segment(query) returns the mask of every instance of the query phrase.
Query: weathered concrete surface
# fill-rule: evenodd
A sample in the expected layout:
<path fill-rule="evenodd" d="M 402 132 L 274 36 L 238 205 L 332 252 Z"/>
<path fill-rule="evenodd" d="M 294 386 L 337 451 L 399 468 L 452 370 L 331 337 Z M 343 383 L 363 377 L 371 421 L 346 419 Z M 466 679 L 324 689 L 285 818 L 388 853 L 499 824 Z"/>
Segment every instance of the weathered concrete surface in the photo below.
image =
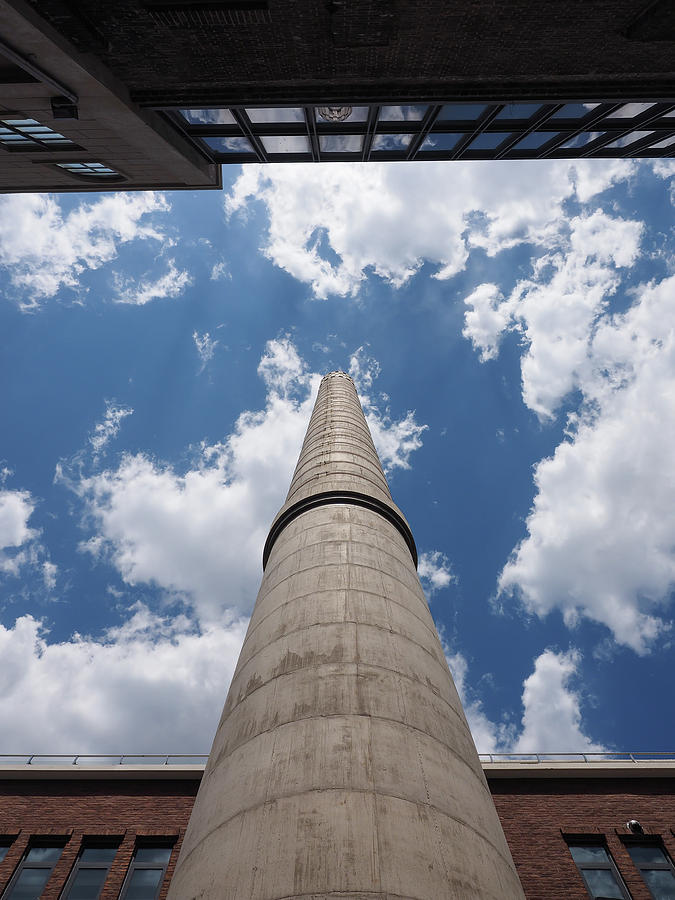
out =
<path fill-rule="evenodd" d="M 169 893 L 170 900 L 280 900 L 339 897 L 423 900 L 509 900 L 524 897 L 404 535 L 399 527 L 376 510 L 344 502 L 333 502 L 302 511 L 282 529 L 271 549 L 258 597 Z M 301 500 L 335 490 L 370 494 L 396 512 L 351 381 L 341 373 L 325 377 L 284 510 Z"/>

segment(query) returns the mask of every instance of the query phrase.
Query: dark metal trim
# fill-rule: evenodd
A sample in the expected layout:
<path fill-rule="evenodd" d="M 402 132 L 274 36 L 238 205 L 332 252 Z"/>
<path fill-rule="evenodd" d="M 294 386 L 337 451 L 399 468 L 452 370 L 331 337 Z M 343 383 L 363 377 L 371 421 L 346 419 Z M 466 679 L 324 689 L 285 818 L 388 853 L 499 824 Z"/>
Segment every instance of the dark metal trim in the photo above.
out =
<path fill-rule="evenodd" d="M 321 506 L 342 503 L 363 507 L 379 514 L 393 525 L 403 537 L 411 554 L 415 567 L 418 563 L 418 557 L 415 543 L 411 530 L 403 518 L 390 506 L 376 498 L 358 492 L 348 491 L 329 491 L 312 495 L 299 501 L 289 508 L 274 522 L 266 540 L 263 552 L 263 571 L 266 566 L 272 549 L 277 539 L 286 526 L 303 513 Z"/>

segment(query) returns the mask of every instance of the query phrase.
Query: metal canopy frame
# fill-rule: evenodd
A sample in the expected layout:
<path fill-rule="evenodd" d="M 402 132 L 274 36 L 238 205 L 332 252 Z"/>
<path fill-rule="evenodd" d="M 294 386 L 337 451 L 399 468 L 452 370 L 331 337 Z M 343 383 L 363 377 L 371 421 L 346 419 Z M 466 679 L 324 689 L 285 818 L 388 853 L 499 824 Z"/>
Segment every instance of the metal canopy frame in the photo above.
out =
<path fill-rule="evenodd" d="M 473 103 L 449 101 L 454 108 L 484 106 L 480 116 L 448 119 L 443 116 L 444 103 L 391 103 L 386 106 L 425 107 L 421 118 L 395 120 L 381 117 L 385 104 L 352 104 L 367 107 L 369 111 L 365 121 L 326 122 L 317 116 L 315 106 L 259 104 L 254 108 L 281 110 L 290 108 L 302 110 L 302 121 L 288 122 L 275 121 L 253 122 L 247 113 L 254 106 L 193 107 L 202 110 L 228 110 L 235 121 L 231 124 L 191 124 L 177 107 L 155 107 L 210 161 L 218 163 L 273 162 L 447 160 L 621 158 L 672 158 L 675 154 L 675 102 L 644 100 L 639 105 L 650 104 L 648 108 L 631 116 L 616 116 L 618 111 L 632 101 L 563 101 L 555 103 L 519 98 L 511 103 Z M 304 137 L 307 142 L 307 152 L 269 152 L 264 146 L 264 137 Z M 326 135 L 339 136 L 355 135 L 361 138 L 361 150 L 332 152 L 321 149 L 321 138 Z M 214 150 L 204 139 L 215 138 L 246 138 L 251 148 L 250 152 Z M 375 137 L 411 135 L 398 149 L 376 149 Z M 527 118 L 499 117 L 514 105 L 533 105 L 533 113 Z M 446 149 L 434 149 L 424 145 L 440 135 L 458 136 Z M 481 149 L 475 146 L 480 136 L 505 135 L 494 147 Z M 580 116 L 561 117 L 559 113 L 568 105 L 588 106 L 588 112 Z M 522 141 L 532 134 L 543 136 L 537 147 L 520 147 Z M 617 147 L 611 144 L 642 130 L 649 133 Z M 594 136 L 570 148 L 565 145 L 586 133 Z M 669 146 L 653 146 L 671 138 Z"/>

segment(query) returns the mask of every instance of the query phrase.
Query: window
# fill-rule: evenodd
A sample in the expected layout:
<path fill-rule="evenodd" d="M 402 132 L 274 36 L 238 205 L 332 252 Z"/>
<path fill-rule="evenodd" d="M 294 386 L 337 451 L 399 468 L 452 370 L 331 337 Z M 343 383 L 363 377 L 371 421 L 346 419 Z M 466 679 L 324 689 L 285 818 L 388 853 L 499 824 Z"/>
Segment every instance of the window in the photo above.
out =
<path fill-rule="evenodd" d="M 621 878 L 609 853 L 603 844 L 576 843 L 569 846 L 572 857 L 583 879 L 590 897 L 595 898 L 629 900 L 629 895 L 623 884 Z"/>
<path fill-rule="evenodd" d="M 372 151 L 399 152 L 405 150 L 414 136 L 411 134 L 400 134 L 380 134 L 375 136 L 373 140 L 372 147 Z"/>
<path fill-rule="evenodd" d="M 0 119 L 0 145 L 9 151 L 22 150 L 50 150 L 79 149 L 76 144 L 63 135 L 54 131 L 48 127 L 31 118 L 24 118 L 15 117 Z"/>
<path fill-rule="evenodd" d="M 318 136 L 321 152 L 357 152 L 361 151 L 363 143 L 363 136 L 357 134 L 351 135 L 347 134 L 323 135 Z"/>
<path fill-rule="evenodd" d="M 3 861 L 14 839 L 4 836 L 0 836 L 0 864 Z"/>
<path fill-rule="evenodd" d="M 496 119 L 529 119 L 537 110 L 541 108 L 541 104 L 517 103 L 509 103 L 497 114 Z"/>
<path fill-rule="evenodd" d="M 29 847 L 9 885 L 7 891 L 3 896 L 3 900 L 39 900 L 52 871 L 62 852 L 64 844 L 55 842 L 45 843 L 34 841 Z"/>
<path fill-rule="evenodd" d="M 451 151 L 465 134 L 461 133 L 451 133 L 433 132 L 426 137 L 420 149 L 423 151 Z"/>
<path fill-rule="evenodd" d="M 267 153 L 309 153 L 309 142 L 307 137 L 303 135 L 278 135 L 273 136 L 262 136 L 260 139 Z"/>
<path fill-rule="evenodd" d="M 114 169 L 100 162 L 69 162 L 65 163 L 56 163 L 56 166 L 68 172 L 72 175 L 99 178 L 114 178 L 116 179 L 121 177 L 120 173 Z"/>
<path fill-rule="evenodd" d="M 247 108 L 246 110 L 249 120 L 253 123 L 265 124 L 270 123 L 286 123 L 291 122 L 304 123 L 305 117 L 303 108 Z"/>
<path fill-rule="evenodd" d="M 635 865 L 639 870 L 654 900 L 675 900 L 675 871 L 671 860 L 660 846 L 653 844 L 627 844 L 627 849 Z"/>
<path fill-rule="evenodd" d="M 102 842 L 86 844 L 81 850 L 62 896 L 62 900 L 98 900 L 109 870 L 118 849 L 118 843 Z"/>
<path fill-rule="evenodd" d="M 427 110 L 427 106 L 417 105 L 404 105 L 400 106 L 384 106 L 380 108 L 379 121 L 418 121 L 422 120 Z"/>
<path fill-rule="evenodd" d="M 537 149 L 550 140 L 558 135 L 554 132 L 532 132 L 517 143 L 514 149 L 521 150 Z"/>
<path fill-rule="evenodd" d="M 496 148 L 511 135 L 509 132 L 483 132 L 474 139 L 469 148 L 471 150 L 491 150 Z"/>
<path fill-rule="evenodd" d="M 486 104 L 447 104 L 442 107 L 439 117 L 440 120 L 460 120 L 471 121 L 475 120 L 483 113 L 486 108 Z"/>
<path fill-rule="evenodd" d="M 145 843 L 137 846 L 119 900 L 155 900 L 159 893 L 170 857 L 172 850 L 172 846 L 165 843 Z"/>

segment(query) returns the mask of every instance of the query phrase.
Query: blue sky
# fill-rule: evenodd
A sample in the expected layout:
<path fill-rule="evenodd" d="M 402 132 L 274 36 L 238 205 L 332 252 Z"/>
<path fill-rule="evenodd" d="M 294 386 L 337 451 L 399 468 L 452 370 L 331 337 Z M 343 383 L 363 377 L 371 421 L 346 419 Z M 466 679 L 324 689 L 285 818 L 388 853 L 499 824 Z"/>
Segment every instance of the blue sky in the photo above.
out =
<path fill-rule="evenodd" d="M 352 372 L 396 500 L 412 525 L 421 556 L 420 571 L 480 752 L 674 748 L 675 723 L 667 708 L 672 672 L 672 605 L 675 576 L 675 277 L 673 263 L 673 163 L 606 160 L 232 167 L 224 170 L 225 192 L 0 197 L 0 274 L 2 341 L 0 555 L 0 753 L 207 752 L 256 595 L 266 529 L 284 498 L 321 375 L 337 367 Z"/>

